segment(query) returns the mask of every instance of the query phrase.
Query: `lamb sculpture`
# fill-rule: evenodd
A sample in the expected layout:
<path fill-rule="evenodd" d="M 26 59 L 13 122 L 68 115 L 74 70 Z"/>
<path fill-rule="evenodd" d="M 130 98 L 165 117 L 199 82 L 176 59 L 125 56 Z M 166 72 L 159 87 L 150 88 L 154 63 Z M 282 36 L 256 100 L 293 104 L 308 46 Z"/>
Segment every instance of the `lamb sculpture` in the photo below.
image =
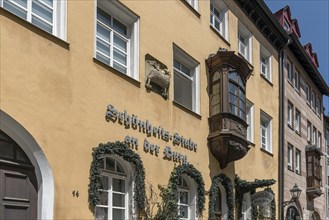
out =
<path fill-rule="evenodd" d="M 145 87 L 149 90 L 152 90 L 152 84 L 155 84 L 161 88 L 161 96 L 166 99 L 168 98 L 168 91 L 170 83 L 170 76 L 171 78 L 170 71 L 167 69 L 162 69 L 161 70 L 160 65 L 157 61 L 151 60 L 146 60 L 146 61 L 149 66 L 149 68 L 147 68 L 147 76 L 146 83 Z"/>

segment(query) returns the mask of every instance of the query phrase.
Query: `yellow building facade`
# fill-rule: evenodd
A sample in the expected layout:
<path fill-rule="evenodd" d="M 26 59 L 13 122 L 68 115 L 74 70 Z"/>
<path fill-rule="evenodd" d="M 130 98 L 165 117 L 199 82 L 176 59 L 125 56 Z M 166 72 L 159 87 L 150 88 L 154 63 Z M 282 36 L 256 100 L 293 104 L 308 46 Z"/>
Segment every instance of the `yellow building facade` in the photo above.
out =
<path fill-rule="evenodd" d="M 18 175 L 29 176 L 23 181 L 31 181 L 36 194 L 34 200 L 23 197 L 34 191 L 28 188 L 19 195 L 11 192 L 9 188 L 2 188 L 2 207 L 4 219 L 12 213 L 21 213 L 41 219 L 89 219 L 106 216 L 110 219 L 128 219 L 137 218 L 141 213 L 136 198 L 136 164 L 130 162 L 115 151 L 105 150 L 98 160 L 108 157 L 102 170 L 104 178 L 98 180 L 93 168 L 93 148 L 106 143 L 119 141 L 139 156 L 145 170 L 145 185 L 146 199 L 150 205 L 163 202 L 158 185 L 166 187 L 174 169 L 188 163 L 201 174 L 205 192 L 192 174 L 185 173 L 177 183 L 179 191 L 178 206 L 183 219 L 209 219 L 209 204 L 213 177 L 223 174 L 231 180 L 233 196 L 235 220 L 240 215 L 246 219 L 251 215 L 251 202 L 249 190 L 238 208 L 235 201 L 235 176 L 252 183 L 257 179 L 265 182 L 254 182 L 260 186 L 268 186 L 278 196 L 279 70 L 279 50 L 281 46 L 280 30 L 270 37 L 270 29 L 260 29 L 260 24 L 268 20 L 267 8 L 262 2 L 254 15 L 248 16 L 240 1 L 119 1 L 53 1 L 51 30 L 34 20 L 34 16 L 45 22 L 48 13 L 37 13 L 27 7 L 27 18 L 20 18 L 16 9 L 24 6 L 11 4 L 4 0 L 0 9 L 1 97 L 0 95 L 2 143 L 11 143 L 26 154 L 28 160 L 21 162 L 16 154 L 1 155 L 1 180 L 7 184 L 23 184 L 19 179 Z M 237 115 L 250 125 L 244 129 L 247 145 L 245 155 L 229 162 L 222 168 L 209 147 L 209 121 L 212 109 L 209 73 L 211 57 L 218 56 L 233 50 L 236 61 L 244 64 L 250 70 L 244 81 L 246 100 L 239 100 L 240 110 L 246 111 Z M 219 187 L 221 203 L 215 213 L 223 219 L 232 218 L 224 184 Z M 33 178 L 24 172 L 24 163 L 28 163 L 35 174 Z M 37 203 L 34 215 L 31 210 L 18 208 L 30 203 Z M 160 82 L 151 77 L 151 71 L 161 74 Z M 151 185 L 158 198 L 151 200 Z M 123 180 L 125 188 L 115 189 L 115 183 L 120 185 Z M 100 199 L 94 207 L 91 201 L 96 198 Z M 92 180 L 101 185 L 93 189 Z M 101 195 L 91 195 L 91 188 Z M 199 204 L 202 197 L 206 198 L 204 204 Z M 229 146 L 243 146 L 236 142 Z M 151 87 L 146 87 L 150 76 Z M 155 217 L 157 208 L 150 212 Z M 260 23 L 254 23 L 256 17 L 260 19 Z M 105 189 L 103 180 L 110 186 Z M 199 214 L 199 206 L 205 209 Z M 274 196 L 276 205 L 279 200 Z M 258 188 L 250 194 L 262 189 Z M 276 216 L 272 212 L 268 216 Z"/>

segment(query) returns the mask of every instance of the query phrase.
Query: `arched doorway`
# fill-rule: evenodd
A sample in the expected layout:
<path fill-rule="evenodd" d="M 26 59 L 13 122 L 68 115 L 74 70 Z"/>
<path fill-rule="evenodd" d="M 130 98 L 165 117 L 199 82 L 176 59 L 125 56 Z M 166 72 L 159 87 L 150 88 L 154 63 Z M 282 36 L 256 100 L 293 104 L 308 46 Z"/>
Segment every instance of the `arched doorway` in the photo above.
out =
<path fill-rule="evenodd" d="M 13 118 L 6 113 L 0 110 L 0 130 L 4 132 L 8 136 L 17 143 L 21 150 L 25 153 L 29 160 L 31 165 L 34 167 L 34 172 L 36 177 L 37 187 L 37 219 L 53 219 L 54 199 L 54 181 L 51 169 L 47 159 L 40 146 L 29 132 L 18 122 Z M 0 215 L 4 212 L 0 209 Z M 0 166 L 2 169 L 2 164 Z"/>
<path fill-rule="evenodd" d="M 0 202 L 0 219 L 37 219 L 37 181 L 33 166 L 28 158 L 17 143 L 5 133 L 0 129 Z"/>
<path fill-rule="evenodd" d="M 286 220 L 300 220 L 301 218 L 299 213 L 296 207 L 292 206 L 291 206 L 289 207 L 288 208 L 286 214 Z"/>

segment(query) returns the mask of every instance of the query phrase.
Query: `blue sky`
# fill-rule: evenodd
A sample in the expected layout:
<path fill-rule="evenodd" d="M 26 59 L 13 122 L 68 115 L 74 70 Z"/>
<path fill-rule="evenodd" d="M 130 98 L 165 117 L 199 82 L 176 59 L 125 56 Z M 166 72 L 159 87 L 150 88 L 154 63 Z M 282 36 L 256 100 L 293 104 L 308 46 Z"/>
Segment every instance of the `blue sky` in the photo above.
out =
<path fill-rule="evenodd" d="M 270 9 L 273 13 L 277 11 L 287 5 L 289 5 L 291 12 L 291 17 L 297 19 L 301 34 L 301 38 L 300 40 L 303 46 L 310 41 L 312 44 L 313 52 L 317 53 L 319 64 L 319 70 L 323 77 L 329 86 L 329 18 L 329 0 L 265 0 L 265 2 Z M 324 105 L 326 110 L 326 114 L 329 115 L 329 98 L 325 96 L 324 101 Z"/>

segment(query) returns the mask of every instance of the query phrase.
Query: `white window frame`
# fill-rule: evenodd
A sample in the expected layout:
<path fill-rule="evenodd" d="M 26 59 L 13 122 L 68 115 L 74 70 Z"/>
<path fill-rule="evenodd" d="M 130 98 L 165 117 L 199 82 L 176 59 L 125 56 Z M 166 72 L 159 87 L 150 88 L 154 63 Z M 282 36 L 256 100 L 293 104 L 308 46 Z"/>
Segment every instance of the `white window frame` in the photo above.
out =
<path fill-rule="evenodd" d="M 317 147 L 321 149 L 322 140 L 322 136 L 321 132 L 318 131 L 318 134 L 317 139 L 318 137 L 317 142 Z"/>
<path fill-rule="evenodd" d="M 289 142 L 288 144 L 287 157 L 287 161 L 288 169 L 292 171 L 293 169 L 293 144 L 292 146 Z"/>
<path fill-rule="evenodd" d="M 317 108 L 316 106 L 317 110 L 318 111 L 316 111 L 318 116 L 322 115 L 321 114 L 321 108 L 322 104 L 321 106 L 321 101 L 319 97 L 316 98 L 317 102 L 316 101 L 317 105 Z"/>
<path fill-rule="evenodd" d="M 241 55 L 248 61 L 252 64 L 252 35 L 250 31 L 239 21 L 238 24 L 238 50 Z M 243 38 L 245 42 L 243 42 L 239 39 L 242 38 Z M 244 51 L 241 50 L 244 48 Z"/>
<path fill-rule="evenodd" d="M 17 16 L 23 19 L 48 33 L 50 33 L 49 32 L 43 29 L 32 23 L 32 15 L 43 22 L 51 26 L 52 26 L 52 30 L 51 34 L 65 41 L 66 39 L 67 14 L 66 9 L 67 11 L 67 1 L 65 0 L 55 0 L 53 1 L 53 5 L 52 7 L 45 4 L 41 2 L 40 4 L 44 6 L 48 9 L 53 11 L 52 16 L 52 22 L 47 21 L 40 16 L 33 12 L 32 11 L 32 2 L 35 0 L 28 0 L 26 8 L 24 7 L 20 4 L 14 1 L 10 0 L 0 0 L 0 6 L 6 10 L 9 11 L 8 9 L 4 8 L 4 2 L 11 2 L 8 4 L 10 4 L 26 12 L 27 14 L 26 18 L 23 18 L 18 15 L 15 14 Z M 14 14 L 13 12 L 10 11 L 10 12 Z"/>
<path fill-rule="evenodd" d="M 316 99 L 314 91 L 311 91 L 311 107 L 315 112 L 316 104 L 315 102 L 317 101 L 315 101 Z"/>
<path fill-rule="evenodd" d="M 290 83 L 293 83 L 293 68 L 292 64 L 289 59 L 286 59 L 286 64 L 287 74 L 287 78 Z"/>
<path fill-rule="evenodd" d="M 300 167 L 301 169 L 301 152 L 300 150 L 296 148 L 295 153 L 295 172 L 298 174 L 302 173 L 301 172 Z"/>
<path fill-rule="evenodd" d="M 95 6 L 95 15 L 94 22 L 95 20 L 94 31 L 94 38 L 95 36 L 94 43 L 94 56 L 96 60 L 97 44 L 96 46 L 97 40 L 97 8 L 99 7 L 109 15 L 117 20 L 123 24 L 127 27 L 127 36 L 125 36 L 127 41 L 127 63 L 126 65 L 127 69 L 127 73 L 122 73 L 138 81 L 139 81 L 139 20 L 139 16 L 138 16 L 120 2 L 116 0 L 108 1 L 94 0 L 96 1 Z M 111 61 L 110 64 L 104 63 L 114 68 Z M 113 50 L 111 50 L 110 53 L 113 54 Z M 111 56 L 111 60 L 113 60 L 113 56 Z"/>
<path fill-rule="evenodd" d="M 294 123 L 295 130 L 299 135 L 301 131 L 300 132 L 301 128 L 301 113 L 296 107 L 295 110 L 295 125 Z"/>
<path fill-rule="evenodd" d="M 316 147 L 317 143 L 317 130 L 313 125 L 312 136 L 312 145 L 315 145 Z"/>
<path fill-rule="evenodd" d="M 190 6 L 191 4 L 191 7 L 195 9 L 197 12 L 198 10 L 198 0 L 185 0 Z"/>
<path fill-rule="evenodd" d="M 292 103 L 289 101 L 288 102 L 288 110 L 287 114 L 288 112 L 288 118 L 287 116 L 288 120 L 287 121 L 289 126 L 292 127 L 293 127 L 293 115 L 294 117 L 293 111 L 294 107 Z"/>
<path fill-rule="evenodd" d="M 192 81 L 192 89 L 191 93 L 192 97 L 192 108 L 190 109 L 189 107 L 185 106 L 175 99 L 175 90 L 174 88 L 174 101 L 189 109 L 194 112 L 198 114 L 200 114 L 200 66 L 198 62 L 178 47 L 178 46 L 174 45 L 173 48 L 173 58 L 174 56 L 173 63 L 175 59 L 176 60 L 185 66 L 189 68 L 193 76 L 189 77 L 173 66 L 174 71 L 174 74 L 178 74 L 180 77 L 184 77 L 187 78 Z M 174 79 L 174 84 L 175 84 L 175 80 Z"/>
<path fill-rule="evenodd" d="M 261 148 L 263 149 L 271 153 L 272 153 L 272 118 L 268 115 L 265 112 L 261 111 L 260 118 L 260 136 L 261 142 L 260 140 Z M 264 144 L 262 138 L 266 139 Z M 263 135 L 263 130 L 265 133 L 265 135 Z"/>
<path fill-rule="evenodd" d="M 222 1 L 211 0 L 210 3 L 210 23 L 213 28 L 226 40 L 228 41 L 228 8 L 224 2 Z M 213 12 L 213 9 L 217 10 L 219 12 L 220 16 L 221 17 L 217 17 Z M 218 21 L 219 23 L 219 28 L 220 29 L 216 28 L 215 21 Z"/>
<path fill-rule="evenodd" d="M 312 140 L 312 125 L 308 120 L 307 123 L 307 140 L 310 144 Z"/>
<path fill-rule="evenodd" d="M 295 68 L 295 74 L 294 72 L 295 76 L 294 74 L 295 85 L 295 89 L 299 94 L 300 90 L 300 74 Z"/>
<path fill-rule="evenodd" d="M 246 121 L 248 125 L 247 132 L 247 140 L 251 142 L 252 143 L 254 143 L 254 104 L 248 100 L 246 100 Z"/>
<path fill-rule="evenodd" d="M 260 51 L 260 72 L 265 78 L 271 82 L 272 82 L 272 56 L 261 44 Z M 263 72 L 263 67 L 265 68 L 265 72 Z M 264 64 L 263 60 L 264 58 L 265 62 Z"/>
<path fill-rule="evenodd" d="M 118 162 L 124 171 L 124 173 L 119 173 L 112 171 L 103 169 L 101 176 L 106 177 L 108 182 L 108 188 L 107 190 L 101 189 L 98 191 L 107 192 L 108 194 L 108 203 L 107 205 L 103 205 L 99 204 L 95 206 L 95 211 L 94 215 L 95 219 L 99 218 L 97 210 L 97 208 L 106 208 L 108 211 L 108 220 L 112 220 L 111 215 L 112 217 L 112 214 L 113 208 L 119 209 L 123 209 L 124 208 L 117 207 L 113 207 L 112 203 L 113 192 L 117 194 L 121 194 L 124 195 L 125 201 L 124 203 L 125 207 L 124 206 L 125 212 L 125 219 L 130 219 L 135 217 L 136 215 L 136 211 L 134 206 L 133 197 L 133 191 L 134 185 L 132 171 L 132 167 L 127 163 L 120 158 L 116 156 L 112 155 L 104 155 L 104 159 L 107 157 L 112 159 L 115 160 L 115 167 Z M 113 191 L 113 178 L 117 179 L 121 179 L 125 181 L 125 191 L 124 193 L 116 192 Z"/>
<path fill-rule="evenodd" d="M 184 179 L 188 186 L 187 188 L 177 185 L 178 191 L 178 193 L 182 192 L 188 192 L 188 218 L 180 218 L 180 220 L 186 220 L 193 219 L 197 220 L 198 219 L 196 213 L 196 193 L 197 195 L 196 189 L 196 185 L 194 181 L 195 180 L 193 180 L 185 174 L 183 174 L 180 178 Z M 179 197 L 178 199 L 178 204 L 177 202 L 178 208 L 178 213 L 180 205 L 187 206 L 184 204 L 180 204 Z"/>
<path fill-rule="evenodd" d="M 309 105 L 311 101 L 310 89 L 310 86 L 307 84 L 305 84 L 305 89 L 306 97 L 306 101 Z"/>

